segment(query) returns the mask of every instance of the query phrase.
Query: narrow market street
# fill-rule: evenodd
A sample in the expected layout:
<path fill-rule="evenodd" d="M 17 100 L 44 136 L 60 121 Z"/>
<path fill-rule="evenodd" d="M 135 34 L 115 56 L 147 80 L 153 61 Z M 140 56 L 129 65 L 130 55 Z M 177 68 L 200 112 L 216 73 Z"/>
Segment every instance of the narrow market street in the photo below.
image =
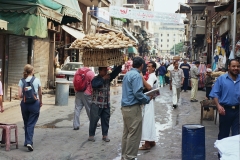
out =
<path fill-rule="evenodd" d="M 1 160 L 6 160 L 10 159 L 19 160 L 100 160 L 121 160 L 121 142 L 123 122 L 120 108 L 121 94 L 121 87 L 111 87 L 111 114 L 109 134 L 110 142 L 106 143 L 101 140 L 101 128 L 97 129 L 96 134 L 96 142 L 91 142 L 87 141 L 89 123 L 85 109 L 82 110 L 80 118 L 80 128 L 77 132 L 72 129 L 72 125 L 74 106 L 74 96 L 69 97 L 69 106 L 54 106 L 55 99 L 54 95 L 45 94 L 43 100 L 43 105 L 39 119 L 35 130 L 34 139 L 34 151 L 29 153 L 23 145 L 24 135 L 23 125 L 20 108 L 17 101 L 10 102 L 5 105 L 6 109 L 4 113 L 0 114 L 0 122 L 9 123 L 16 123 L 18 126 L 19 150 L 11 146 L 11 151 L 7 152 L 2 148 L 0 148 L 0 152 Z M 138 156 L 138 160 L 181 160 L 182 130 L 182 124 L 200 124 L 200 102 L 192 103 L 189 101 L 190 91 L 186 92 L 181 92 L 181 98 L 179 107 L 176 109 L 172 109 L 171 98 L 171 92 L 167 85 L 163 88 L 161 88 L 161 95 L 156 98 L 155 109 L 156 128 L 158 139 L 157 145 L 150 150 L 139 151 Z M 214 143 L 217 137 L 218 129 L 218 125 L 214 125 L 214 121 L 203 121 L 206 136 L 205 140 L 206 144 L 206 160 L 215 160 L 217 156 L 217 151 L 214 147 Z M 203 100 L 206 92 L 198 91 L 198 100 Z M 7 108 L 7 106 L 11 106 L 11 108 Z"/>

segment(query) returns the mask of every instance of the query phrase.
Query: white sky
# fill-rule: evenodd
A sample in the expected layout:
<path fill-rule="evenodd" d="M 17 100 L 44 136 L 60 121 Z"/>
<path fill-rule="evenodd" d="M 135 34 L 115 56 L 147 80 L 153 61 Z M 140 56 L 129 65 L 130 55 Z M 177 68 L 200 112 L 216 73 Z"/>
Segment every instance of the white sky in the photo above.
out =
<path fill-rule="evenodd" d="M 158 12 L 173 13 L 179 9 L 179 2 L 184 3 L 185 3 L 185 0 L 154 0 L 154 11 Z"/>

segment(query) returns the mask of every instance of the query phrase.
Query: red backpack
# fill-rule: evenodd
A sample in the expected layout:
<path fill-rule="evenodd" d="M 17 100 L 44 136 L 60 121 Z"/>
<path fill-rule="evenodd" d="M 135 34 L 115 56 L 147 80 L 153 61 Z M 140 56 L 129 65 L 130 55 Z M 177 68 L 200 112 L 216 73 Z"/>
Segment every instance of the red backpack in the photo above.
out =
<path fill-rule="evenodd" d="M 76 72 L 74 76 L 73 82 L 75 90 L 78 92 L 82 92 L 86 90 L 87 86 L 87 79 L 86 75 L 89 70 L 90 72 L 90 69 L 85 67 L 81 68 L 79 68 Z"/>

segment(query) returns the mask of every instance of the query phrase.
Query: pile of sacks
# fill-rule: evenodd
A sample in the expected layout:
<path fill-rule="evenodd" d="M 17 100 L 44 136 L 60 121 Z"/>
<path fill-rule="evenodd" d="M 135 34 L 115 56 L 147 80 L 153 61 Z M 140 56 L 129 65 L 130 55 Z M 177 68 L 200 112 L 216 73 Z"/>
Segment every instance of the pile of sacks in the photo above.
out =
<path fill-rule="evenodd" d="M 70 48 L 78 48 L 85 49 L 83 48 L 100 49 L 109 49 L 126 48 L 131 47 L 136 45 L 136 43 L 128 37 L 127 37 L 121 32 L 117 33 L 117 34 L 114 32 L 108 32 L 110 33 L 100 34 L 98 33 L 94 35 L 86 35 L 82 40 L 80 39 L 75 40 L 71 45 Z"/>

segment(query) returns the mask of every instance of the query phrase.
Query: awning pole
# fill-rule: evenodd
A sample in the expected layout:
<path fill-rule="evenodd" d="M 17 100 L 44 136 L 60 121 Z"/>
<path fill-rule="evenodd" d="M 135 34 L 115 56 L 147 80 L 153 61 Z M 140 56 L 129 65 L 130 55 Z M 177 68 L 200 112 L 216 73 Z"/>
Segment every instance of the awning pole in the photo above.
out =
<path fill-rule="evenodd" d="M 234 19 L 233 24 L 234 22 L 233 27 L 233 45 L 232 43 L 233 48 L 232 48 L 234 56 L 235 56 L 235 52 L 236 38 L 236 25 L 237 21 L 236 23 L 237 17 L 236 19 L 237 15 L 237 0 L 234 0 Z"/>

